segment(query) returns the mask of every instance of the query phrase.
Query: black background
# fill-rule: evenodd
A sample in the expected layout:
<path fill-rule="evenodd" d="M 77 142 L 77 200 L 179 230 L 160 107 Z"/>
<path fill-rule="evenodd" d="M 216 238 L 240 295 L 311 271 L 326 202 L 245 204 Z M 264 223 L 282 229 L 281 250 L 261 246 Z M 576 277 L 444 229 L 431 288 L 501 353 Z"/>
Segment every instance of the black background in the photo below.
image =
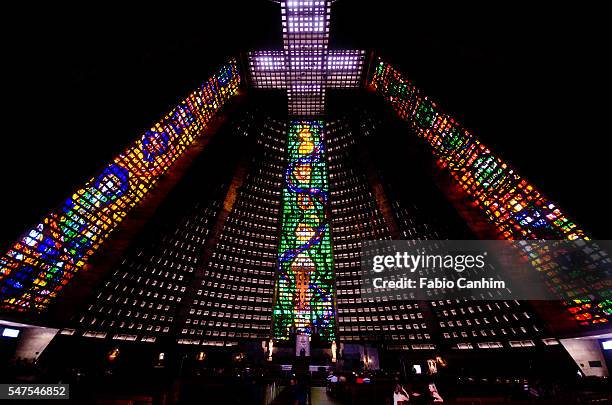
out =
<path fill-rule="evenodd" d="M 123 6 L 100 3 L 98 7 L 36 6 L 32 4 L 4 14 L 9 24 L 3 27 L 4 100 L 0 168 L 1 193 L 0 244 L 3 248 L 81 185 L 117 153 L 219 66 L 227 58 L 245 50 L 281 47 L 280 7 L 269 0 L 210 2 L 199 7 L 174 2 L 128 10 Z M 380 0 L 368 1 L 341 0 L 332 6 L 331 45 L 335 48 L 375 48 L 417 83 L 430 96 L 541 189 L 598 239 L 612 239 L 609 195 L 610 183 L 609 154 L 610 121 L 609 104 L 610 84 L 609 41 L 603 9 L 578 9 L 560 5 L 535 9 L 532 4 L 509 3 L 505 7 L 477 6 L 462 7 L 437 4 L 416 7 L 417 2 Z"/>

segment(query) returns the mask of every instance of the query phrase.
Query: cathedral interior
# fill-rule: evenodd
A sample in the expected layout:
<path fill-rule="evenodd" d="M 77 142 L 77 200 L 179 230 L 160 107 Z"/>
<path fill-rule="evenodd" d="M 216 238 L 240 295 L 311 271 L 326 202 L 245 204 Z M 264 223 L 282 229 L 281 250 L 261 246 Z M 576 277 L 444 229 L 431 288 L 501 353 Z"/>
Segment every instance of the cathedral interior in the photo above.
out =
<path fill-rule="evenodd" d="M 610 403 L 609 368 L 612 364 L 612 287 L 610 249 L 581 226 L 580 212 L 569 213 L 546 195 L 546 184 L 534 184 L 495 148 L 443 108 L 444 100 L 429 98 L 404 68 L 375 49 L 338 48 L 330 34 L 335 0 L 281 0 L 271 5 L 282 33 L 276 48 L 248 50 L 229 56 L 171 109 L 104 162 L 58 204 L 5 245 L 0 253 L 0 383 L 70 383 L 70 402 L 103 404 L 292 403 L 292 387 L 308 384 L 311 403 L 390 403 L 396 384 L 402 383 L 417 400 L 421 391 L 450 403 L 530 403 L 534 398 L 543 403 Z M 443 296 L 417 300 L 391 292 L 372 296 L 363 260 L 365 241 L 521 241 L 516 251 L 555 299 L 484 298 L 472 290 L 462 299 Z M 547 248 L 576 242 L 580 263 Z"/>

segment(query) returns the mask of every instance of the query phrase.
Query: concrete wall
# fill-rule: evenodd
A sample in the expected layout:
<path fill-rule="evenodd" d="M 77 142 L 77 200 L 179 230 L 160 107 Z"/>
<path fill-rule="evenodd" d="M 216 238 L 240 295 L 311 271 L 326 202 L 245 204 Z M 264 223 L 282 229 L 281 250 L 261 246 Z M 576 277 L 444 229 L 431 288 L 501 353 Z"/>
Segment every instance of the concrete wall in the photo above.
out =
<path fill-rule="evenodd" d="M 600 347 L 600 342 L 596 339 L 561 339 L 560 342 L 580 368 L 580 369 L 585 376 L 590 376 L 607 377 L 609 374 L 604 356 Z M 595 366 L 588 362 L 599 362 L 601 367 Z"/>
<path fill-rule="evenodd" d="M 23 358 L 31 361 L 35 361 L 45 349 L 58 332 L 58 329 L 35 327 L 22 328 L 19 338 L 15 354 L 15 358 Z"/>

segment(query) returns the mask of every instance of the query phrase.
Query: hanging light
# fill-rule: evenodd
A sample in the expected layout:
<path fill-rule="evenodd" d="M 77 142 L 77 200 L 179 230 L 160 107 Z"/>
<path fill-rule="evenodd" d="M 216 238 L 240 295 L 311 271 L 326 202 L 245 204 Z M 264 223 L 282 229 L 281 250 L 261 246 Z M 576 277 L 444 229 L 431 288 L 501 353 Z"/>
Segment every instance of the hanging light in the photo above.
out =
<path fill-rule="evenodd" d="M 120 353 L 118 348 L 113 348 L 109 353 L 107 357 L 110 362 L 113 362 L 118 358 L 119 354 Z"/>

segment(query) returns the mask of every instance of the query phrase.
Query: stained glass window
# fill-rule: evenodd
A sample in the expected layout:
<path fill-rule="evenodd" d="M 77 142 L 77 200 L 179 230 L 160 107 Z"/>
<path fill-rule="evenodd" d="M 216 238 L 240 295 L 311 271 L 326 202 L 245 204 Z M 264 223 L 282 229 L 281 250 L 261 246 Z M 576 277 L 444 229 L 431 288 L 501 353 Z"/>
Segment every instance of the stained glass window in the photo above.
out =
<path fill-rule="evenodd" d="M 278 339 L 287 339 L 291 330 L 300 333 L 318 333 L 324 340 L 331 341 L 335 340 L 335 331 L 333 269 L 333 260 L 329 221 L 329 198 L 327 166 L 323 135 L 323 121 L 293 121 L 290 126 L 288 136 L 288 164 L 286 169 L 283 196 L 282 230 L 278 263 L 278 277 L 274 310 L 274 336 Z"/>
<path fill-rule="evenodd" d="M 400 72 L 380 59 L 375 68 L 370 86 L 390 102 L 400 118 L 409 122 L 412 129 L 431 146 L 440 167 L 447 169 L 457 184 L 497 229 L 500 238 L 514 240 L 542 239 L 553 240 L 589 240 L 588 236 L 555 204 L 549 200 L 533 185 L 515 171 L 512 166 L 498 157 L 471 133 L 443 111 L 410 81 L 404 78 Z M 608 323 L 612 315 L 612 293 L 605 274 L 596 274 L 609 263 L 610 258 L 602 252 L 597 257 L 591 256 L 591 265 L 571 275 L 561 262 L 548 259 L 548 253 L 525 250 L 523 255 L 531 261 L 536 269 L 546 274 L 551 279 L 551 284 L 564 283 L 564 289 L 553 288 L 557 292 L 561 291 L 569 310 L 581 325 Z M 595 283 L 585 281 L 594 279 L 604 281 Z"/>
<path fill-rule="evenodd" d="M 0 259 L 0 307 L 10 309 L 43 311 L 70 281 L 76 273 L 84 267 L 94 253 L 134 206 L 138 204 L 184 151 L 201 133 L 213 115 L 237 92 L 240 81 L 236 61 L 232 60 L 228 63 L 135 141 L 100 172 L 70 196 L 60 208 L 54 210 L 16 242 Z"/>

